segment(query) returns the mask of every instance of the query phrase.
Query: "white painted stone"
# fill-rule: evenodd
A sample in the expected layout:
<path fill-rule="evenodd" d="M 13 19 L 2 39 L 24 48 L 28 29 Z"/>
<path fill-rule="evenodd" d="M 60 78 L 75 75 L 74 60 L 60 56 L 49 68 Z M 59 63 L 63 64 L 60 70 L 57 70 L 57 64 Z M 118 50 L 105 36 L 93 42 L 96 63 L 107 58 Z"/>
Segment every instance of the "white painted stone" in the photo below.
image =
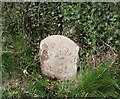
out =
<path fill-rule="evenodd" d="M 58 35 L 52 35 L 54 36 L 50 36 L 41 41 L 40 46 L 40 55 L 41 69 L 44 74 L 50 77 L 55 78 L 53 77 L 58 77 L 60 79 L 69 79 L 75 76 L 77 71 L 77 66 L 76 66 L 78 55 L 79 50 L 79 46 L 73 42 L 73 41 L 66 37 Z"/>

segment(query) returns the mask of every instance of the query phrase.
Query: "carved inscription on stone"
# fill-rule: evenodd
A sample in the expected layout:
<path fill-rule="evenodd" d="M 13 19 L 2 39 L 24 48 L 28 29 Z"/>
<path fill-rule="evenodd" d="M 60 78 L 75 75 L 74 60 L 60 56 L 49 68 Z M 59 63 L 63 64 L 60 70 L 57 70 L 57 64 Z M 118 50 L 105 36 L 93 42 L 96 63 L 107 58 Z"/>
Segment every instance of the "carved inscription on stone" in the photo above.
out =
<path fill-rule="evenodd" d="M 58 35 L 55 35 L 48 37 L 41 41 L 40 46 L 40 56 L 41 68 L 42 72 L 51 77 L 55 76 L 56 77 L 60 78 L 61 79 L 68 79 L 74 77 L 76 75 L 77 69 L 76 65 L 77 61 L 79 48 L 73 41 L 66 37 Z"/>

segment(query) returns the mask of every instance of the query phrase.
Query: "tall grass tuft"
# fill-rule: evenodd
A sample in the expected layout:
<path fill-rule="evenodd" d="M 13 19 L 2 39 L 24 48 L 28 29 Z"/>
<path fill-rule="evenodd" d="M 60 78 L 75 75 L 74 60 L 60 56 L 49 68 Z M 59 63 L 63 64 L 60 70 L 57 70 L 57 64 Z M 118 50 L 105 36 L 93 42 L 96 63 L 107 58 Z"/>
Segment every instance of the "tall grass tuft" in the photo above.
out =
<path fill-rule="evenodd" d="M 111 97 L 118 98 L 116 97 L 120 96 L 120 93 L 117 93 L 120 91 L 120 87 L 118 83 L 117 84 L 118 80 L 119 79 L 115 79 L 114 76 L 114 70 L 111 68 L 109 68 L 109 63 L 103 63 L 102 66 L 101 66 L 97 69 L 88 69 L 83 73 L 80 74 L 74 83 L 71 83 L 71 88 L 69 88 L 70 92 L 68 96 L 75 97 Z"/>

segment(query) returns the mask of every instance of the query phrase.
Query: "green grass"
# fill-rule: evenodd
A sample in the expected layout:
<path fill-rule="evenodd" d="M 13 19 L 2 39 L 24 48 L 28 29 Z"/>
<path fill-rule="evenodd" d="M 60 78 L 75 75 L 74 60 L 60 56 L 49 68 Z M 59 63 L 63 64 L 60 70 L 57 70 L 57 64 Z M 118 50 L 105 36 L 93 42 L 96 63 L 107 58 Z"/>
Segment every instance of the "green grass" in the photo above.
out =
<path fill-rule="evenodd" d="M 114 76 L 114 71 L 115 73 L 114 69 L 111 73 L 110 70 L 111 72 L 112 68 L 109 68 L 109 63 L 103 63 L 102 66 L 95 70 L 93 69 L 89 70 L 89 69 L 85 72 L 79 75 L 79 76 L 76 80 L 77 83 L 76 86 L 73 84 L 75 86 L 71 87 L 72 89 L 69 95 L 69 96 L 80 97 L 112 97 L 117 98 L 120 94 L 119 95 L 118 90 L 120 90 L 120 87 L 117 82 L 118 82 L 118 79 L 115 79 Z"/>
<path fill-rule="evenodd" d="M 120 97 L 120 90 L 119 81 L 117 78 L 116 80 L 114 74 L 115 70 L 113 68 L 109 68 L 109 63 L 104 63 L 97 69 L 89 69 L 89 67 L 83 72 L 77 76 L 74 80 L 64 81 L 59 80 L 57 81 L 50 81 L 46 79 L 47 80 L 40 80 L 39 82 L 35 82 L 35 83 L 33 86 L 31 83 L 28 89 L 31 89 L 27 91 L 32 91 L 29 93 L 33 93 L 33 96 L 38 95 L 40 96 L 38 97 L 67 97 L 65 96 L 70 97 L 110 97 L 115 98 Z"/>

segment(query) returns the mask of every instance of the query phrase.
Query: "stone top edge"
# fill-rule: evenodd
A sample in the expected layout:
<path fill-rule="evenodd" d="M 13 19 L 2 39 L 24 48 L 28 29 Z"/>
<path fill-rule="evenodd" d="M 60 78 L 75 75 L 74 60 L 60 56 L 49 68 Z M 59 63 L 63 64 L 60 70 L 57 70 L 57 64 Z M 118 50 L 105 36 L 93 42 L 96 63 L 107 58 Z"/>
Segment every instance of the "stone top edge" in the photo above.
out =
<path fill-rule="evenodd" d="M 79 46 L 73 41 L 69 38 L 65 36 L 61 35 L 53 35 L 49 36 L 42 40 L 41 43 L 50 38 L 55 37 L 62 37 L 69 40 L 71 42 L 75 44 L 76 44 L 76 45 L 79 49 Z"/>

